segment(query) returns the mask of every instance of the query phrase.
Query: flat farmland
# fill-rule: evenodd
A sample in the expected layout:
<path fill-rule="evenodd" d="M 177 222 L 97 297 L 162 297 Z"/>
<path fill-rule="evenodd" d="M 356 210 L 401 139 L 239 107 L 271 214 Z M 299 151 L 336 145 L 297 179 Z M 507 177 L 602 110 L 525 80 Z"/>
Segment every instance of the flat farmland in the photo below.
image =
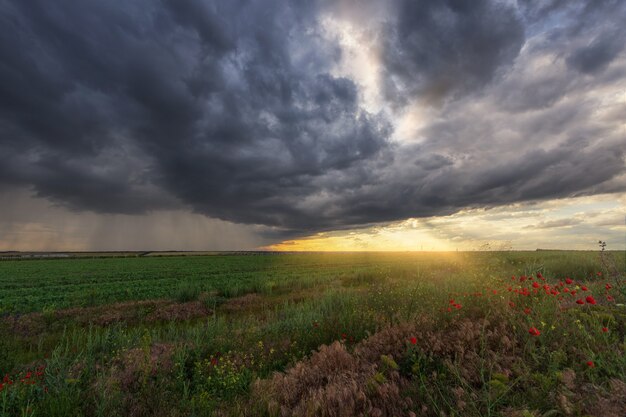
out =
<path fill-rule="evenodd" d="M 623 252 L 524 251 L 518 252 L 226 254 L 178 256 L 73 257 L 0 261 L 0 416 L 301 416 L 401 415 L 408 416 L 524 416 L 575 415 L 621 416 L 626 408 L 626 320 Z"/>

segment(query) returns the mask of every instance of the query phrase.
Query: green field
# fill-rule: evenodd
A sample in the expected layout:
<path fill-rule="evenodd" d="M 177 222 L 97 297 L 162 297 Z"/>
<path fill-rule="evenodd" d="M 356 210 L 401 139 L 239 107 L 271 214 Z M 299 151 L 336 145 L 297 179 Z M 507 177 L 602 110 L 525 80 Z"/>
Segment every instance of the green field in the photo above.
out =
<path fill-rule="evenodd" d="M 105 416 L 318 415 L 531 416 L 584 415 L 609 416 L 616 410 L 626 410 L 626 317 L 624 285 L 624 253 L 540 251 L 534 252 L 280 254 L 0 260 L 0 372 L 4 378 L 0 392 L 0 416 Z"/>

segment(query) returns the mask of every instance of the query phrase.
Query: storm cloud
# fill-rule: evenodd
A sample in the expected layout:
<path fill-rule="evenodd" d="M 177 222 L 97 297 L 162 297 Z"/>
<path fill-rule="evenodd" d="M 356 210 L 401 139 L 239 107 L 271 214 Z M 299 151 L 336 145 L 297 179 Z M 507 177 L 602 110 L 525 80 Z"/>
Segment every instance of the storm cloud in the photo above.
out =
<path fill-rule="evenodd" d="M 368 20 L 362 9 L 377 10 L 346 0 L 340 14 L 332 2 L 162 0 L 158 1 L 34 1 L 0 0 L 0 186 L 28 189 L 38 196 L 76 211 L 133 215 L 162 210 L 188 210 L 217 219 L 271 227 L 277 235 L 296 235 L 407 218 L 449 214 L 467 208 L 625 190 L 626 57 L 624 51 L 626 8 L 623 2 L 540 2 L 399 0 L 387 3 L 384 14 Z M 329 33 L 323 19 L 351 20 L 375 46 L 380 101 L 376 111 L 364 104 L 363 84 L 338 70 L 346 55 L 341 33 Z M 430 116 L 398 137 L 399 121 L 412 105 Z"/>

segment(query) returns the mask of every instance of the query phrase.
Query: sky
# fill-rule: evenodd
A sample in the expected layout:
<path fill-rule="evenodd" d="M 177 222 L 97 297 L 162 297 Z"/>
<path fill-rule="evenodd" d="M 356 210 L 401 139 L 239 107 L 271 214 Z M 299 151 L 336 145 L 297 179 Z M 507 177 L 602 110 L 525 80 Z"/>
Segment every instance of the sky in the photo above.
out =
<path fill-rule="evenodd" d="M 626 249 L 626 2 L 619 0 L 582 1 L 576 0 L 306 0 L 139 0 L 135 1 L 63 0 L 0 0 L 0 250 L 455 250 L 552 248 L 596 250 L 601 239 L 612 249 Z"/>

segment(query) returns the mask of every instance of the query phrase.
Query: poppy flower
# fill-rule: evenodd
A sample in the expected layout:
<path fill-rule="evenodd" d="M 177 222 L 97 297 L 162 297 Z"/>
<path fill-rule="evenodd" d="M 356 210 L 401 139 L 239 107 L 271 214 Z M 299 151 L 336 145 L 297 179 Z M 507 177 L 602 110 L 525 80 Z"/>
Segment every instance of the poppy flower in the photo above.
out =
<path fill-rule="evenodd" d="M 509 301 L 509 306 L 513 308 L 515 307 L 515 303 L 511 301 L 510 303 Z"/>
<path fill-rule="evenodd" d="M 614 299 L 611 295 L 607 295 L 607 301 L 614 301 Z"/>
<path fill-rule="evenodd" d="M 602 332 L 606 333 L 607 331 L 608 333 L 608 328 L 606 327 L 602 327 Z"/>
<path fill-rule="evenodd" d="M 573 282 L 574 281 L 570 278 L 568 276 L 565 280 L 566 283 L 568 284 L 572 284 Z"/>
<path fill-rule="evenodd" d="M 535 288 L 539 288 L 540 287 L 539 283 L 535 282 L 534 281 L 532 285 L 534 289 Z"/>
<path fill-rule="evenodd" d="M 462 307 L 462 305 L 460 304 L 456 304 L 454 305 L 456 309 L 461 309 Z"/>
<path fill-rule="evenodd" d="M 411 337 L 410 339 L 410 343 L 413 345 L 414 345 L 418 342 L 417 341 L 416 337 Z"/>
<path fill-rule="evenodd" d="M 535 327 L 530 327 L 528 331 L 530 335 L 535 336 L 539 336 L 541 334 L 539 330 Z"/>
<path fill-rule="evenodd" d="M 455 304 L 455 300 L 454 299 L 450 299 L 449 302 L 450 306 L 451 305 Z"/>
<path fill-rule="evenodd" d="M 586 286 L 582 285 L 581 288 L 582 291 L 587 291 L 588 289 Z"/>
<path fill-rule="evenodd" d="M 610 290 L 612 288 L 611 284 L 607 283 L 606 284 L 605 286 L 606 290 Z"/>
<path fill-rule="evenodd" d="M 587 303 L 594 305 L 596 304 L 596 300 L 591 296 L 587 296 L 585 300 L 586 300 Z"/>
<path fill-rule="evenodd" d="M 589 368 L 594 368 L 595 366 L 594 362 L 592 361 L 587 361 L 586 363 Z"/>
<path fill-rule="evenodd" d="M 584 302 L 586 301 L 581 300 L 583 299 L 579 299 L 575 301 L 577 302 L 576 303 L 581 305 L 586 303 Z"/>
<path fill-rule="evenodd" d="M 527 315 L 531 313 L 531 309 L 529 308 L 525 308 L 524 311 L 525 314 Z"/>
<path fill-rule="evenodd" d="M 601 272 L 597 272 L 597 276 L 602 276 L 602 273 Z"/>

